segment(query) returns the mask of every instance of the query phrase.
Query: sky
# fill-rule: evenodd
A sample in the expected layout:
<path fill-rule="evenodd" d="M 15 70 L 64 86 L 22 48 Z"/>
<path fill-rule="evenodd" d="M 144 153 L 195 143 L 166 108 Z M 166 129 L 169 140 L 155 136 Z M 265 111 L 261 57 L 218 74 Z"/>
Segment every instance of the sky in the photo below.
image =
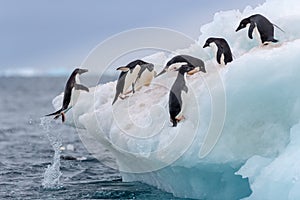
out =
<path fill-rule="evenodd" d="M 227 0 L 222 1 L 204 0 L 102 0 L 0 0 L 0 75 L 23 74 L 45 73 L 58 74 L 66 73 L 71 69 L 81 64 L 84 59 L 95 46 L 109 37 L 124 31 L 136 28 L 149 27 L 159 27 L 172 29 L 183 33 L 196 40 L 200 34 L 200 26 L 213 20 L 214 13 L 221 11 L 236 9 L 242 10 L 248 5 L 255 7 L 260 4 L 264 3 L 264 0 Z"/>

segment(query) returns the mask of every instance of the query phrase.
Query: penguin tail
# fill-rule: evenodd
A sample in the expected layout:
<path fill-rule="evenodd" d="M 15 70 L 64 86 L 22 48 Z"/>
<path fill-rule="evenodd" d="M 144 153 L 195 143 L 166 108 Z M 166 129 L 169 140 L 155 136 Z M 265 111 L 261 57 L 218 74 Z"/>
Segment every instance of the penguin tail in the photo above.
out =
<path fill-rule="evenodd" d="M 173 125 L 172 126 L 172 127 L 176 127 L 178 122 L 177 122 L 176 118 L 171 117 L 170 120 Z"/>
<path fill-rule="evenodd" d="M 59 110 L 53 113 L 46 115 L 44 116 L 51 116 L 55 115 L 60 115 L 60 114 L 62 111 L 62 109 Z M 58 116 L 56 116 L 56 117 L 57 117 Z"/>
<path fill-rule="evenodd" d="M 112 106 L 117 100 L 119 95 L 116 95 L 112 103 Z"/>
<path fill-rule="evenodd" d="M 275 24 L 273 24 L 274 26 L 282 32 L 285 33 L 285 31 Z"/>
<path fill-rule="evenodd" d="M 175 121 L 177 120 L 173 121 L 173 126 L 171 127 L 177 127 L 177 121 Z"/>
<path fill-rule="evenodd" d="M 280 42 L 276 39 L 272 39 L 272 42 L 275 43 Z"/>

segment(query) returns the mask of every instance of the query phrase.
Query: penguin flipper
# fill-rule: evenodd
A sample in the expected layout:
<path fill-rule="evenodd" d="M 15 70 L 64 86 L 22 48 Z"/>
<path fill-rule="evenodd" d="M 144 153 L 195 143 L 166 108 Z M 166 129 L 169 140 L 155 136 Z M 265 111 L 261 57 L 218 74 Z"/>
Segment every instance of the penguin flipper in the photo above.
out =
<path fill-rule="evenodd" d="M 132 83 L 132 89 L 133 95 L 135 92 L 135 85 L 136 84 Z"/>
<path fill-rule="evenodd" d="M 83 90 L 89 92 L 89 90 L 86 86 L 79 84 L 75 83 L 75 89 L 78 90 Z"/>
<path fill-rule="evenodd" d="M 220 49 L 218 49 L 216 57 L 217 56 L 217 58 L 216 58 L 218 63 L 221 64 L 221 59 L 222 53 Z"/>
<path fill-rule="evenodd" d="M 115 96 L 114 101 L 113 99 L 112 105 L 116 102 L 119 96 L 118 92 Z"/>
<path fill-rule="evenodd" d="M 224 60 L 226 66 L 227 64 L 228 63 L 233 61 L 233 59 L 232 54 L 227 52 L 227 53 L 224 54 Z"/>
<path fill-rule="evenodd" d="M 248 31 L 248 37 L 251 39 L 253 39 L 253 34 L 252 36 L 255 26 L 255 24 L 253 23 L 251 23 Z"/>
<path fill-rule="evenodd" d="M 146 67 L 150 72 L 154 70 L 154 65 L 150 63 L 147 65 L 146 66 Z"/>
<path fill-rule="evenodd" d="M 188 92 L 188 87 L 185 85 L 183 88 L 183 92 L 184 90 L 187 94 Z"/>

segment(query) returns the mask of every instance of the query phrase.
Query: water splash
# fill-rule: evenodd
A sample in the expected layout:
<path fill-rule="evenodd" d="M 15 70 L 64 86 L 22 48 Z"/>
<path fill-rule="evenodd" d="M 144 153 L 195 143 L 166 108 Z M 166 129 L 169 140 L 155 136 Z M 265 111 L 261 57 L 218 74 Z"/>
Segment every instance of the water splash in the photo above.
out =
<path fill-rule="evenodd" d="M 47 166 L 46 170 L 44 174 L 44 178 L 42 184 L 43 188 L 48 189 L 58 189 L 62 188 L 62 183 L 60 183 L 60 178 L 62 174 L 60 170 L 60 156 L 61 152 L 60 147 L 62 146 L 62 142 L 61 135 L 59 131 L 55 131 L 54 132 L 55 128 L 53 123 L 50 123 L 54 120 L 44 117 L 43 117 L 40 124 L 47 136 L 54 150 L 54 155 L 52 164 Z"/>

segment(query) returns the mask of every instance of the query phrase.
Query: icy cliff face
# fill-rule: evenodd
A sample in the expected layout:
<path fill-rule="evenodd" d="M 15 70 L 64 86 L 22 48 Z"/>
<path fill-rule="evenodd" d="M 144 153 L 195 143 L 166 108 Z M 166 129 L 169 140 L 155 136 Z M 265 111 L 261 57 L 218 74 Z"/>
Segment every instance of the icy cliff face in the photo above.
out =
<path fill-rule="evenodd" d="M 270 0 L 255 9 L 248 7 L 241 13 L 235 10 L 217 13 L 213 22 L 202 27 L 198 44 L 176 52 L 198 56 L 206 61 L 207 74 L 197 74 L 188 78 L 190 100 L 185 115 L 186 119 L 175 128 L 170 126 L 168 112 L 168 93 L 176 75 L 171 73 L 155 79 L 152 85 L 144 88 L 125 100 L 118 100 L 112 108 L 111 103 L 114 96 L 116 82 L 112 82 L 92 88 L 89 93 L 81 93 L 76 105 L 67 115 L 67 122 L 85 129 L 94 145 L 100 144 L 112 152 L 125 181 L 140 181 L 150 184 L 181 197 L 205 199 L 240 199 L 246 197 L 250 199 L 300 199 L 300 163 L 298 157 L 300 150 L 300 123 L 300 94 L 299 90 L 300 80 L 300 4 L 295 0 Z M 276 29 L 275 38 L 280 40 L 279 44 L 261 47 L 259 41 L 248 39 L 246 30 L 236 33 L 235 30 L 241 19 L 255 13 L 261 13 L 283 29 L 285 34 Z M 218 67 L 213 54 L 209 49 L 201 49 L 205 41 L 210 36 L 226 37 L 236 59 L 225 67 Z M 216 146 L 207 154 L 201 154 L 201 148 L 214 127 L 222 128 L 220 138 L 216 138 Z M 60 107 L 62 95 L 54 99 L 55 108 Z M 159 54 L 157 60 L 161 61 L 163 56 Z"/>

